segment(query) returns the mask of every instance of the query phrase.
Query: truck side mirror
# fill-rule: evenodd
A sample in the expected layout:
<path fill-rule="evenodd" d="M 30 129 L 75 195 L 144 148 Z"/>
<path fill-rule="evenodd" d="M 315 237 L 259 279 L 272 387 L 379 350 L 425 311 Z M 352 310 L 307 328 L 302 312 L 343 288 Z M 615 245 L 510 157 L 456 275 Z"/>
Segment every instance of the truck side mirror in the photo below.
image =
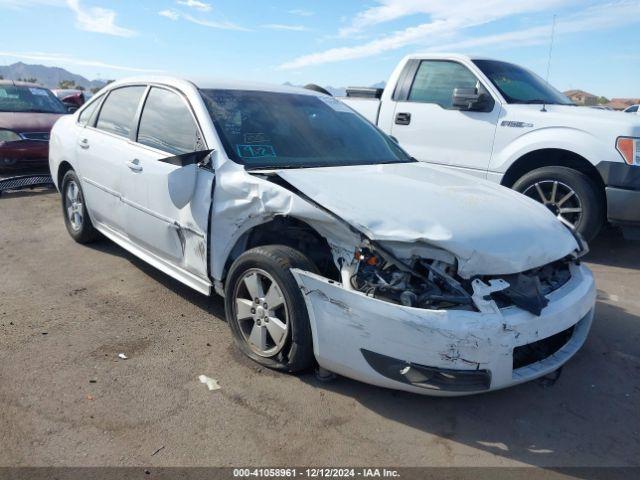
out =
<path fill-rule="evenodd" d="M 453 89 L 452 102 L 453 107 L 463 111 L 476 111 L 487 112 L 492 110 L 494 103 L 493 99 L 480 83 L 476 88 L 457 88 Z"/>

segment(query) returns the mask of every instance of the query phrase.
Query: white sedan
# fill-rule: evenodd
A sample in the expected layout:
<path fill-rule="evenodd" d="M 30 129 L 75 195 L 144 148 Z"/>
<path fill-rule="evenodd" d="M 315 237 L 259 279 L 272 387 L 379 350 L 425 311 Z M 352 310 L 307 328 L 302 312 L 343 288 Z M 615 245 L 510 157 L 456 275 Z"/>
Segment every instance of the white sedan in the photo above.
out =
<path fill-rule="evenodd" d="M 148 77 L 113 82 L 73 115 L 61 118 L 52 129 L 49 166 L 62 198 L 64 218 L 70 236 L 81 244 L 96 240 L 98 232 L 174 278 L 204 294 L 224 295 L 228 323 L 239 348 L 257 363 L 283 371 L 298 372 L 316 365 L 326 370 L 380 386 L 433 395 L 462 395 L 503 388 L 554 372 L 583 345 L 592 322 L 596 290 L 591 272 L 579 260 L 587 247 L 545 207 L 509 189 L 413 160 L 392 140 L 344 104 L 327 95 L 303 89 L 217 83 L 201 89 L 191 82 L 170 78 Z"/>

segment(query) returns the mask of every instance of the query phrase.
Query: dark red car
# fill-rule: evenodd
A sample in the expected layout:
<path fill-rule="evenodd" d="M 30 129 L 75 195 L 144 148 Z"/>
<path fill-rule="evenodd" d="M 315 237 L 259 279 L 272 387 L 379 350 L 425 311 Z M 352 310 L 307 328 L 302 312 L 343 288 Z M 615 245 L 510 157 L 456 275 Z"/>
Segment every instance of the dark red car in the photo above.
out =
<path fill-rule="evenodd" d="M 50 90 L 35 84 L 0 80 L 0 170 L 48 167 L 48 155 L 49 137 L 52 126 L 61 115 L 68 113 L 68 109 Z"/>

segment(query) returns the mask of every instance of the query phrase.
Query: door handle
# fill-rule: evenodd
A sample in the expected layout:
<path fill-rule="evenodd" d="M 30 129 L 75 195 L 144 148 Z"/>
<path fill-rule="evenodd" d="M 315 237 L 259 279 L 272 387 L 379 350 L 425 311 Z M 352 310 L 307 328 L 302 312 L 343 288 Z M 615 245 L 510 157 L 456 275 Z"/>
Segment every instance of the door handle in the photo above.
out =
<path fill-rule="evenodd" d="M 411 121 L 411 113 L 408 113 L 404 112 L 402 113 L 398 113 L 395 118 L 395 124 L 400 125 L 409 125 Z"/>
<path fill-rule="evenodd" d="M 84 149 L 88 149 L 90 145 L 89 146 L 89 142 L 87 138 L 83 138 L 79 143 L 79 146 Z"/>
<path fill-rule="evenodd" d="M 135 159 L 127 163 L 127 166 L 131 171 L 136 172 L 140 172 L 144 169 L 143 168 L 139 163 L 139 159 Z"/>

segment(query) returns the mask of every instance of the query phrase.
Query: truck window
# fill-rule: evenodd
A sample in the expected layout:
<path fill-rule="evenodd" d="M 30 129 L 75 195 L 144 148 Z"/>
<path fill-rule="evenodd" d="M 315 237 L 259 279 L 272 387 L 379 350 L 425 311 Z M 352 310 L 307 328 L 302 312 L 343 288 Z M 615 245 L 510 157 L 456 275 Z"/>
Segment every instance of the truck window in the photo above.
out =
<path fill-rule="evenodd" d="M 452 96 L 454 88 L 475 88 L 478 81 L 474 74 L 469 71 L 466 67 L 456 62 L 435 60 L 424 60 L 420 64 L 410 91 L 408 100 L 412 102 L 433 103 L 437 104 L 446 109 L 452 109 Z"/>
<path fill-rule="evenodd" d="M 516 65 L 501 61 L 487 60 L 474 60 L 475 65 L 483 72 L 500 92 L 508 103 L 517 104 L 548 104 L 573 105 L 573 102 L 564 95 L 549 85 L 546 81 L 529 71 Z"/>

